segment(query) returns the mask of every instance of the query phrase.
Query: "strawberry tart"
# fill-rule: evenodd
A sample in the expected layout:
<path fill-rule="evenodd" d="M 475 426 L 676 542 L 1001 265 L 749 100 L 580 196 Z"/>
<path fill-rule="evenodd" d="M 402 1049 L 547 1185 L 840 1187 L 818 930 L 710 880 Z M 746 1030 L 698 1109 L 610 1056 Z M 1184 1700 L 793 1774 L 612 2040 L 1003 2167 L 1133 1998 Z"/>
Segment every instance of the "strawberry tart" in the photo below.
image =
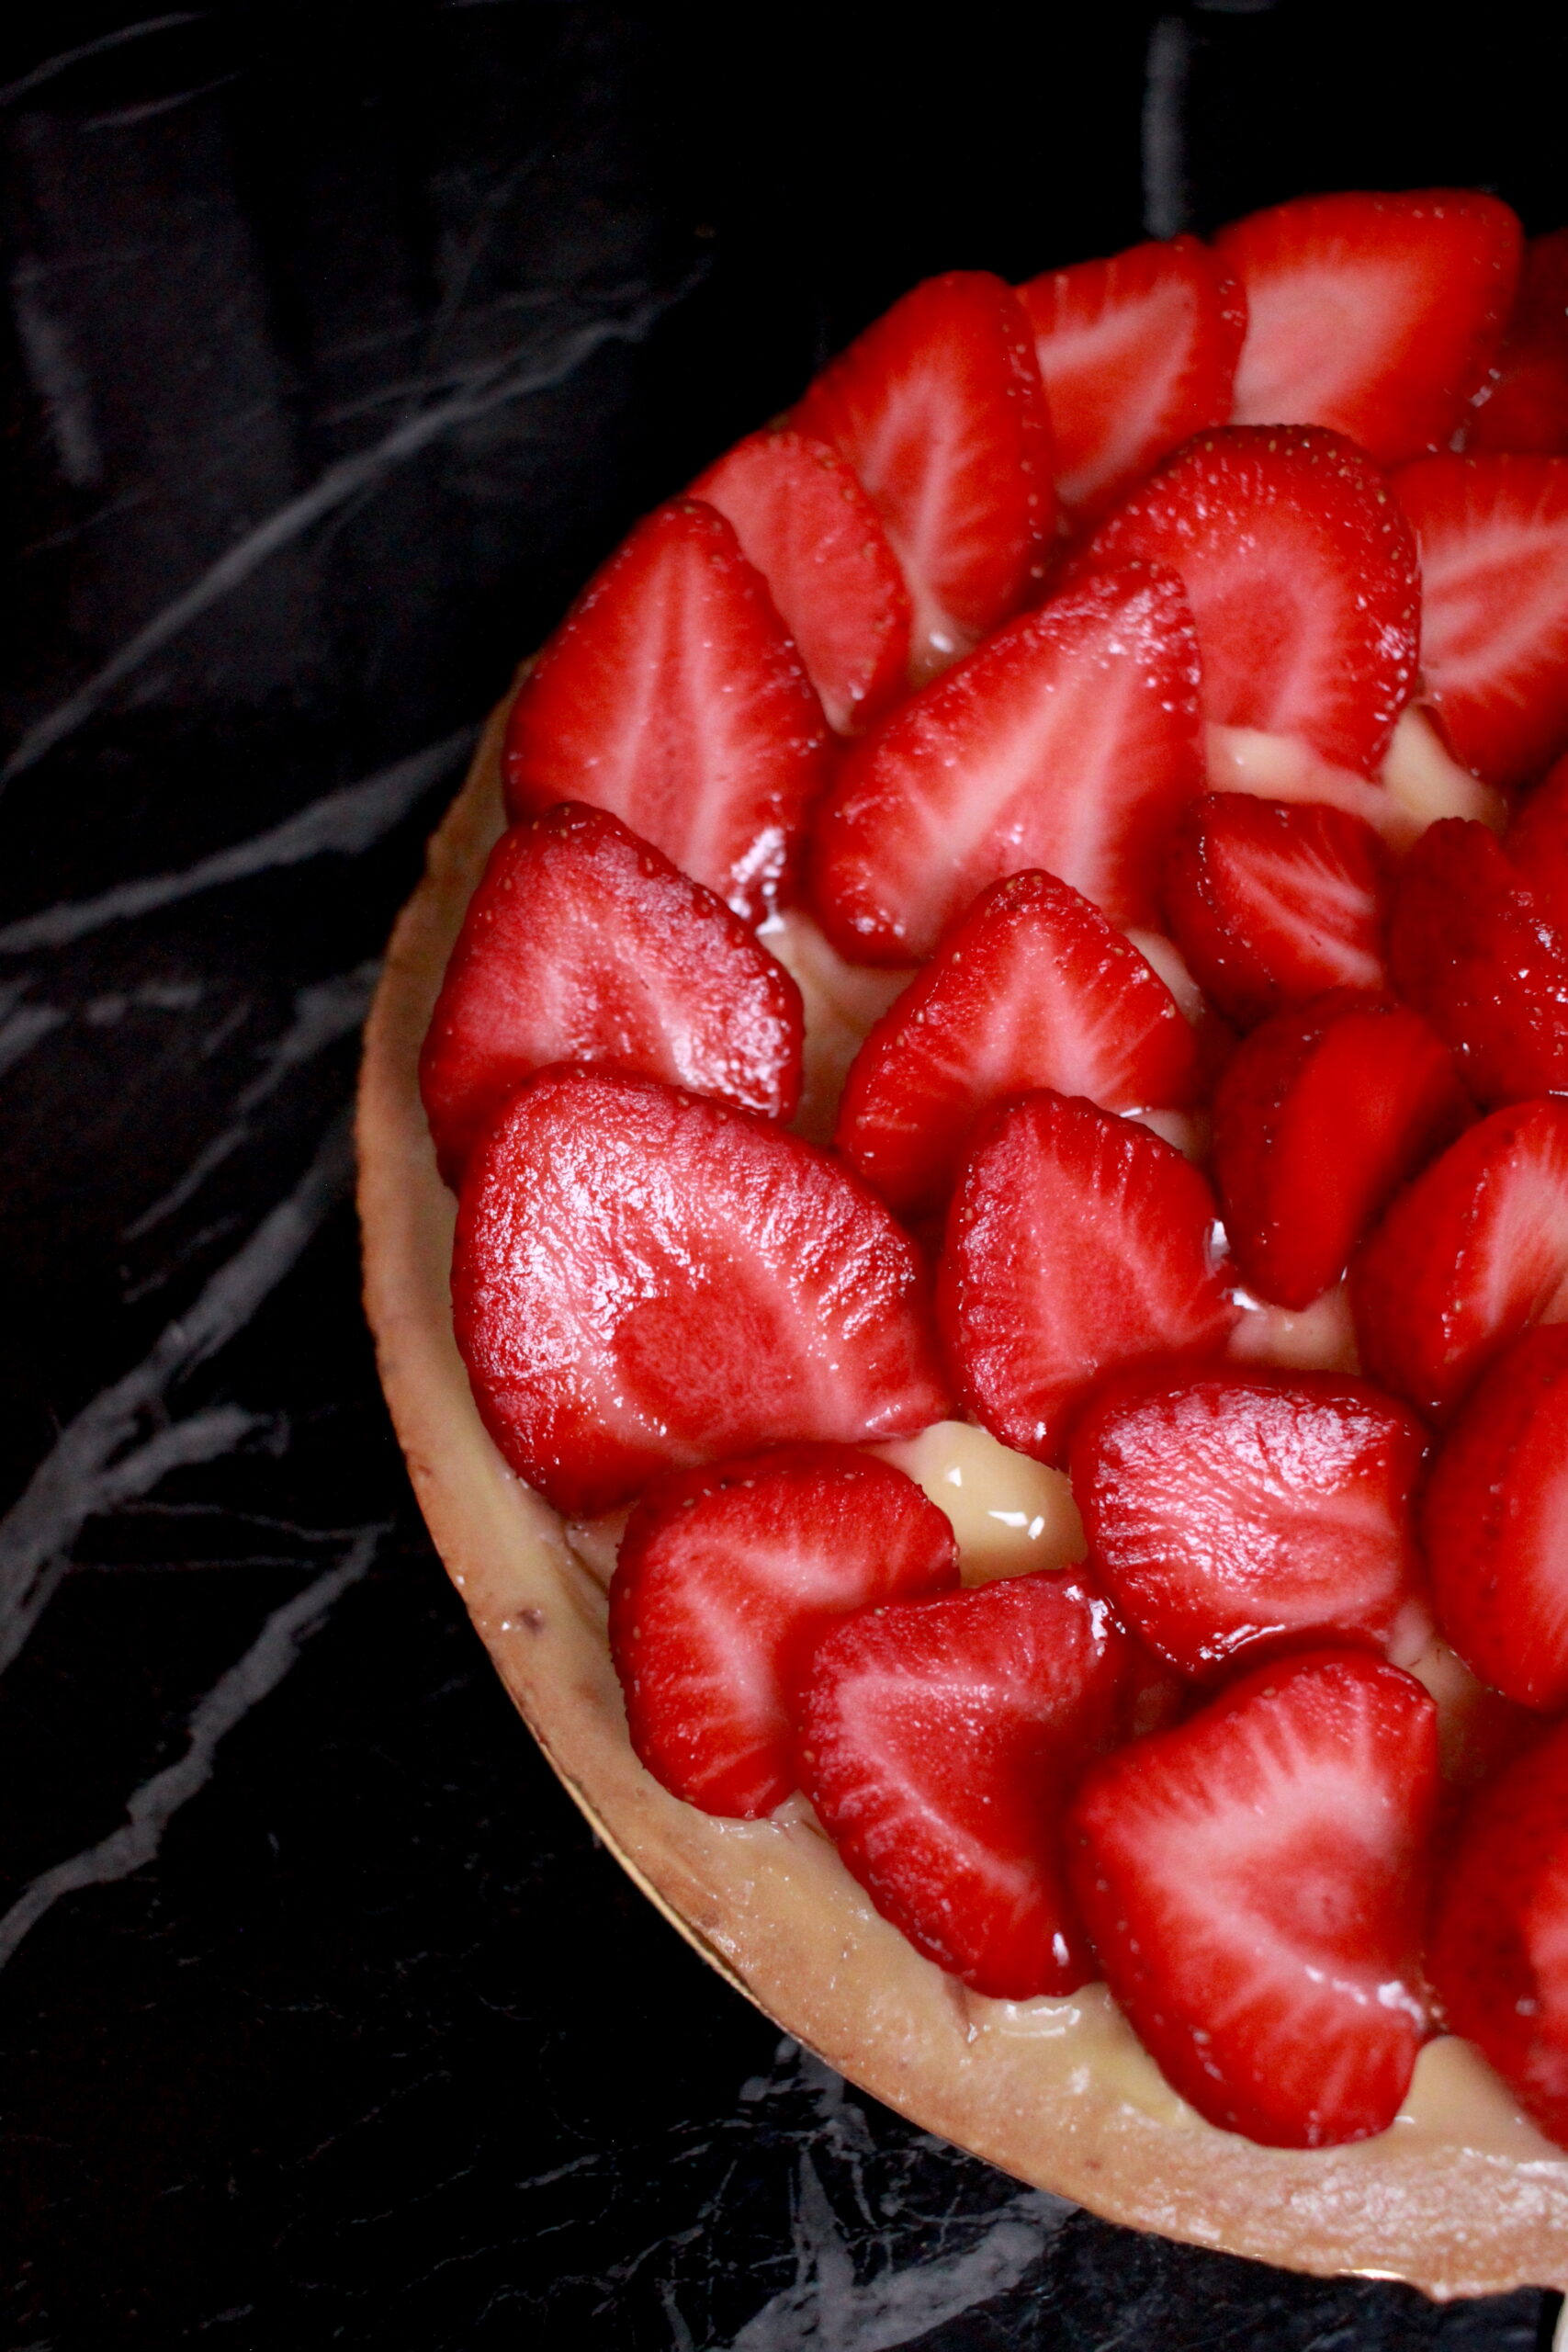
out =
<path fill-rule="evenodd" d="M 392 1413 L 433 1536 L 511 1693 L 598 1834 L 693 1944 L 785 2029 L 917 2122 L 1112 2219 L 1291 2267 L 1407 2279 L 1441 2297 L 1568 2280 L 1568 366 L 1562 236 L 1529 244 L 1495 198 L 1443 191 L 1319 197 L 1012 287 L 976 270 L 917 286 L 829 366 L 783 422 L 743 441 L 630 533 L 498 711 L 394 937 L 368 1033 L 359 1120 L 367 1301 Z"/>

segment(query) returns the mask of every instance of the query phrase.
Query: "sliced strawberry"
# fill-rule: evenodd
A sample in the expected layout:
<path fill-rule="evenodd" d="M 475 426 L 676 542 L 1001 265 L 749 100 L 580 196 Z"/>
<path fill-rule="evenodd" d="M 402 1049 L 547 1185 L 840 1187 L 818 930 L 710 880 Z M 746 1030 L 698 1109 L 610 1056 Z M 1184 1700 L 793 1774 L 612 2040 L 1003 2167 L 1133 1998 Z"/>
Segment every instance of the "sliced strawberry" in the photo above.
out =
<path fill-rule="evenodd" d="M 1495 198 L 1467 190 L 1440 189 L 1394 194 L 1340 193 L 1299 198 L 1252 215 L 1222 231 L 1214 243 L 1219 263 L 1241 283 L 1247 306 L 1247 330 L 1236 369 L 1234 416 L 1240 423 L 1315 424 L 1346 435 L 1387 466 L 1445 445 L 1492 363 L 1513 299 L 1520 264 L 1521 233 L 1516 214 Z"/>
<path fill-rule="evenodd" d="M 775 606 L 797 646 L 830 725 L 842 733 L 858 733 L 906 690 L 912 609 L 898 563 L 873 503 L 849 468 L 826 443 L 786 429 L 753 433 L 697 478 L 690 492 L 724 514 L 736 531 L 743 554 L 765 578 Z"/>
<path fill-rule="evenodd" d="M 922 1217 L 942 1207 L 979 1112 L 1003 1097 L 1043 1087 L 1088 1098 L 1114 1112 L 1191 1102 L 1198 1080 L 1196 1038 L 1167 985 L 1142 954 L 1075 889 L 1050 874 L 1032 871 L 991 886 L 947 935 L 938 955 L 874 1027 L 850 1071 L 834 1140 L 837 1147 L 901 1215 Z"/>
<path fill-rule="evenodd" d="M 1091 1769 L 1070 1812 L 1069 1877 L 1114 1997 L 1172 2086 L 1211 2122 L 1271 2146 L 1325 2147 L 1386 2130 L 1404 2098 L 1425 2030 L 1418 1955 L 1438 1788 L 1437 1707 L 1414 1677 L 1362 1650 L 1322 1650 L 1258 1667 L 1186 1724 L 1135 1743 Z"/>
<path fill-rule="evenodd" d="M 497 842 L 466 914 L 420 1057 L 420 1087 L 444 1177 L 456 1189 L 470 1149 L 509 1096 L 532 1071 L 558 1061 L 610 1061 L 783 1121 L 791 1117 L 800 1094 L 803 1015 L 797 985 L 733 912 L 604 810 L 566 804 L 528 826 L 513 827 Z"/>
<path fill-rule="evenodd" d="M 1447 1867 L 1434 1915 L 1428 1965 L 1450 2030 L 1472 2041 L 1551 2139 L 1568 2146 L 1568 1724 L 1559 1724 L 1475 1795 Z"/>
<path fill-rule="evenodd" d="M 1504 848 L 1509 863 L 1535 896 L 1553 928 L 1568 938 L 1568 758 L 1557 761 L 1539 786 L 1528 796 L 1504 838 Z"/>
<path fill-rule="evenodd" d="M 903 1472 L 849 1446 L 795 1445 L 660 1478 L 635 1508 L 622 1540 L 610 1594 L 609 1644 L 626 1697 L 631 1742 L 642 1764 L 672 1793 L 711 1813 L 755 1818 L 772 1812 L 795 1788 L 795 1733 L 785 1700 L 808 1650 L 843 1614 L 877 1604 L 912 1600 L 958 1587 L 957 1550 L 950 1521 Z"/>
<path fill-rule="evenodd" d="M 1496 1104 L 1568 1087 L 1568 940 L 1489 829 L 1476 820 L 1447 819 L 1429 828 L 1404 860 L 1395 878 L 1386 954 L 1392 983 L 1448 1044 L 1472 1094 L 1483 1104 Z"/>
<path fill-rule="evenodd" d="M 1436 1462 L 1424 1503 L 1424 1531 L 1438 1619 L 1446 1638 L 1479 1678 L 1519 1703 L 1556 1714 L 1568 1706 L 1568 1326 L 1559 1324 L 1525 1332 L 1495 1357 L 1464 1403 Z"/>
<path fill-rule="evenodd" d="M 860 1441 L 910 1433 L 942 1417 L 945 1404 L 917 1250 L 875 1196 L 828 1155 L 752 1115 L 641 1077 L 570 1067 L 539 1073 L 519 1091 L 471 1158 L 460 1196 L 453 1270 L 454 1326 L 482 1418 L 507 1461 L 564 1513 L 590 1517 L 628 1498 L 655 1473 L 784 1440 Z"/>
<path fill-rule="evenodd" d="M 1513 786 L 1539 775 L 1568 743 L 1568 460 L 1544 456 L 1436 457 L 1402 469 L 1393 488 L 1416 534 L 1421 563 L 1421 663 L 1425 693 L 1456 756 L 1494 786 Z"/>
<path fill-rule="evenodd" d="M 1031 323 L 1055 435 L 1057 496 L 1075 519 L 1093 519 L 1107 509 L 1170 451 L 1198 431 L 1224 423 L 1230 414 L 1235 365 L 1246 324 L 1245 300 L 1209 247 L 1184 234 L 1168 241 L 1142 243 L 1112 256 L 1043 274 L 1019 289 Z"/>
<path fill-rule="evenodd" d="M 1561 229 L 1527 243 L 1516 302 L 1488 383 L 1475 393 L 1465 438 L 1468 450 L 1568 454 L 1568 229 Z"/>
<path fill-rule="evenodd" d="M 966 1403 L 1002 1443 L 1050 1464 L 1063 1460 L 1071 1418 L 1101 1374 L 1148 1357 L 1215 1353 L 1237 1317 L 1220 1274 L 1215 1202 L 1205 1179 L 1175 1149 L 1139 1125 L 1113 1117 L 1089 1102 L 1042 1091 L 993 1113 L 979 1127 L 951 1205 L 938 1284 L 938 1318 Z"/>
<path fill-rule="evenodd" d="M 1066 1796 L 1086 1760 L 1111 1735 L 1127 1645 L 1106 1602 L 1074 1572 L 1013 1577 L 950 1597 L 867 1611 L 829 1632 L 813 1653 L 797 1709 L 800 1780 L 847 1867 L 876 1905 L 922 1953 L 985 1995 L 1013 2000 L 1073 1991 L 1095 1972 L 1063 1881 L 1059 1828 Z"/>
<path fill-rule="evenodd" d="M 584 591 L 525 680 L 512 709 L 502 757 L 508 812 L 516 820 L 570 799 L 607 808 L 752 922 L 790 889 L 807 809 L 824 784 L 827 733 L 819 704 L 759 572 L 746 560 L 731 526 L 710 506 L 687 498 L 664 506 L 642 522 Z"/>
<path fill-rule="evenodd" d="M 1041 575 L 1055 524 L 1051 431 L 1028 321 L 1013 290 L 986 271 L 954 271 L 919 284 L 879 318 L 811 385 L 790 420 L 799 431 L 830 444 L 857 475 L 882 517 L 914 601 L 912 662 L 916 677 L 928 676 L 973 645 L 1023 604 Z"/>
<path fill-rule="evenodd" d="M 1212 1678 L 1259 1645 L 1362 1637 L 1378 1644 L 1418 1642 L 1424 1627 L 1412 1518 L 1413 1491 L 1427 1439 L 1415 1415 L 1364 1381 L 1320 1373 L 1227 1372 L 1189 1377 L 1157 1367 L 1118 1375 L 1092 1398 L 1074 1429 L 1069 1468 L 1094 1566 L 1124 1620 L 1157 1655 L 1188 1674 Z"/>
<path fill-rule="evenodd" d="M 1213 1171 L 1233 1256 L 1247 1288 L 1274 1305 L 1303 1309 L 1340 1277 L 1356 1246 L 1398 1189 L 1469 1124 L 1473 1114 L 1447 1048 L 1417 1015 L 1388 997 L 1336 990 L 1303 1010 L 1280 1013 L 1252 1033 L 1230 1059 L 1214 1099 Z"/>
<path fill-rule="evenodd" d="M 1449 1415 L 1486 1363 L 1516 1335 L 1534 1323 L 1568 1321 L 1568 1100 L 1544 1098 L 1497 1111 L 1463 1135 L 1398 1197 L 1351 1267 L 1351 1297 L 1361 1359 L 1371 1377 L 1408 1398 L 1431 1419 Z"/>
<path fill-rule="evenodd" d="M 1204 779 L 1197 715 L 1198 656 L 1184 597 L 1173 576 L 1126 574 L 1097 581 L 1021 618 L 889 718 L 847 757 L 816 822 L 813 886 L 819 919 L 839 952 L 856 961 L 901 965 L 931 955 L 943 932 L 987 884 L 1036 866 L 1060 876 L 1120 923 L 1157 923 L 1156 876 L 1168 831 Z"/>
<path fill-rule="evenodd" d="M 1382 952 L 1390 865 L 1384 844 L 1368 823 L 1344 810 L 1316 803 L 1288 804 L 1226 791 L 1204 796 L 1190 806 L 1176 827 L 1163 871 L 1162 891 L 1167 924 L 1196 981 L 1223 1014 L 1244 1028 L 1338 987 L 1375 989 L 1385 984 Z"/>
<path fill-rule="evenodd" d="M 1332 434 L 1307 427 L 1237 426 L 1201 435 L 1103 523 L 1075 561 L 1075 575 L 1134 564 L 1167 566 L 1179 573 L 1190 600 L 1201 655 L 1203 716 L 1210 724 L 1302 739 L 1323 762 L 1369 776 L 1376 773 L 1416 680 L 1419 582 L 1414 541 L 1383 477 L 1360 450 Z"/>

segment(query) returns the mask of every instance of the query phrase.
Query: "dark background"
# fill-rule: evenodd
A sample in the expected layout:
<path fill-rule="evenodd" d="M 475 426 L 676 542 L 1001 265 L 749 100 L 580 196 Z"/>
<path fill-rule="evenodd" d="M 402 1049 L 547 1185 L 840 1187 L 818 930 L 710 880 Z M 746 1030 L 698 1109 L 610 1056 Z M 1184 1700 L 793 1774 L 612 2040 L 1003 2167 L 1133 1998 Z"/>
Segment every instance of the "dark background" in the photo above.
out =
<path fill-rule="evenodd" d="M 154 12 L 17 6 L 0 33 L 0 168 L 9 300 L 0 331 L 0 510 L 8 539 L 0 713 L 0 2030 L 6 2038 L 3 2272 L 6 2346 L 514 2346 L 839 2352 L 1422 2346 L 1529 2352 L 1549 2339 L 1558 2299 L 1533 2292 L 1441 2312 L 1389 2285 L 1298 2280 L 1069 2215 L 848 2094 L 706 1973 L 596 1849 L 511 1714 L 409 1502 L 360 1320 L 342 1120 L 377 955 L 479 718 L 601 553 L 716 449 L 791 401 L 814 366 L 914 277 L 956 265 L 1032 271 L 1312 187 L 1457 181 L 1497 189 L 1539 230 L 1568 219 L 1562 40 L 1499 7 L 1455 37 L 1435 13 L 1280 2 L 1271 8 L 644 10 L 499 0 L 390 8 L 273 4 Z"/>

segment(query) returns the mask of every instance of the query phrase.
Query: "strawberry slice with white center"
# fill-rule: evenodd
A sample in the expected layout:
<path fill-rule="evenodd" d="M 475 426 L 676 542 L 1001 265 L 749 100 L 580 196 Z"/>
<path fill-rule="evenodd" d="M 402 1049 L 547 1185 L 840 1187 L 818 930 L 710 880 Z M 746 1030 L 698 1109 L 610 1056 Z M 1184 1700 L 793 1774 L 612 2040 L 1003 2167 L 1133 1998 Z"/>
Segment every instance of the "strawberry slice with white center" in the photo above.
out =
<path fill-rule="evenodd" d="M 742 551 L 766 580 L 773 601 L 799 650 L 830 725 L 841 734 L 858 733 L 906 691 L 912 610 L 901 571 L 874 505 L 850 469 L 826 443 L 786 429 L 752 434 L 699 476 L 690 493 L 723 513 L 736 531 Z"/>
<path fill-rule="evenodd" d="M 1204 1178 L 1176 1149 L 1144 1126 L 1106 1114 L 1089 1102 L 1041 1091 L 992 1113 L 979 1127 L 951 1204 L 938 1280 L 938 1320 L 965 1399 L 978 1419 L 1008 1447 L 1050 1464 L 1062 1462 L 1072 1418 L 1101 1374 L 1149 1357 L 1217 1354 L 1239 1313 L 1225 1293 L 1215 1200 Z"/>
<path fill-rule="evenodd" d="M 655 1473 L 790 1439 L 854 1442 L 909 1434 L 943 1417 L 947 1400 L 931 1330 L 924 1274 L 915 1249 L 881 1202 L 833 1158 L 750 1114 L 649 1080 L 601 1069 L 546 1070 L 525 1083 L 471 1157 L 460 1197 L 452 1274 L 455 1330 L 481 1415 L 506 1461 L 567 1516 L 592 1517 L 628 1498 Z"/>
<path fill-rule="evenodd" d="M 931 675 L 1022 605 L 1042 575 L 1055 521 L 1051 429 L 1028 320 L 1014 290 L 988 272 L 954 271 L 916 286 L 871 325 L 812 384 L 789 420 L 800 432 L 830 444 L 852 469 L 881 515 L 913 598 L 912 670 L 917 678 Z"/>
<path fill-rule="evenodd" d="M 1258 1645 L 1361 1637 L 1413 1656 L 1430 1629 L 1419 1595 L 1418 1560 L 1412 1522 L 1415 1486 L 1428 1440 L 1416 1416 L 1364 1381 L 1320 1373 L 1233 1372 L 1186 1378 L 1158 1367 L 1118 1375 L 1093 1397 L 1074 1430 L 1069 1468 L 1094 1566 L 1124 1620 L 1156 1653 L 1186 1674 L 1213 1679 Z"/>
<path fill-rule="evenodd" d="M 466 914 L 420 1057 L 420 1086 L 444 1178 L 456 1188 L 471 1148 L 529 1073 L 555 1062 L 610 1061 L 783 1121 L 791 1117 L 800 1095 L 803 1028 L 801 996 L 794 979 L 723 903 L 604 810 L 569 804 L 498 841 Z"/>
<path fill-rule="evenodd" d="M 1475 820 L 1447 819 L 1429 828 L 1402 863 L 1394 881 L 1387 952 L 1391 981 L 1451 1048 L 1465 1081 L 1477 1101 L 1491 1105 L 1568 1088 L 1568 938 L 1488 828 Z"/>
<path fill-rule="evenodd" d="M 1421 663 L 1425 693 L 1457 758 L 1494 786 L 1517 786 L 1539 775 L 1568 743 L 1568 458 L 1519 455 L 1428 458 L 1401 469 L 1393 484 L 1418 542 L 1421 569 Z"/>
<path fill-rule="evenodd" d="M 1163 869 L 1162 896 L 1168 927 L 1200 988 L 1227 1019 L 1245 1028 L 1337 988 L 1376 989 L 1384 985 L 1383 945 L 1390 865 L 1382 841 L 1368 823 L 1344 810 L 1317 803 L 1289 804 L 1227 791 L 1204 796 L 1190 806 L 1176 827 Z"/>
<path fill-rule="evenodd" d="M 1466 428 L 1466 448 L 1472 452 L 1512 451 L 1568 455 L 1568 229 L 1561 229 L 1528 242 L 1515 306 L 1489 381 L 1476 393 Z"/>
<path fill-rule="evenodd" d="M 1424 1532 L 1438 1620 L 1446 1638 L 1478 1678 L 1521 1704 L 1557 1715 L 1568 1705 L 1568 1328 L 1559 1324 L 1525 1332 L 1495 1359 L 1468 1396 L 1438 1457 L 1424 1501 Z"/>
<path fill-rule="evenodd" d="M 941 1209 L 949 1193 L 976 1116 L 998 1099 L 1042 1087 L 1089 1099 L 1114 1112 L 1190 1102 L 1198 1082 L 1194 1033 L 1165 982 L 1143 955 L 1079 893 L 1050 874 L 1034 872 L 1011 876 L 986 891 L 948 935 L 938 954 L 871 1031 L 849 1073 L 834 1140 L 837 1148 L 901 1215 L 919 1217 Z"/>
<path fill-rule="evenodd" d="M 1497 1111 L 1464 1134 L 1398 1197 L 1351 1267 L 1351 1299 L 1361 1361 L 1371 1375 L 1436 1419 L 1448 1416 L 1489 1361 L 1513 1338 L 1532 1324 L 1568 1321 L 1568 1101 L 1551 1096 Z"/>
<path fill-rule="evenodd" d="M 1054 427 L 1057 495 L 1076 521 L 1092 520 L 1122 495 L 1163 457 L 1199 430 L 1224 423 L 1230 414 L 1235 364 L 1246 323 L 1245 300 L 1211 250 L 1193 236 L 1139 244 L 1112 256 L 1044 273 L 1018 289 L 1035 335 L 1035 350 Z"/>
<path fill-rule="evenodd" d="M 1561 2145 L 1568 2146 L 1568 1724 L 1561 1724 L 1533 1744 L 1474 1797 L 1447 1864 L 1435 1909 L 1429 1955 L 1430 1973 L 1450 2030 L 1473 2041 L 1545 2132 Z"/>
<path fill-rule="evenodd" d="M 1399 1188 L 1472 1121 L 1473 1113 L 1446 1046 L 1418 1015 L 1387 997 L 1336 990 L 1301 1010 L 1280 1014 L 1252 1033 L 1230 1059 L 1214 1098 L 1213 1173 L 1234 1258 L 1247 1289 L 1275 1305 L 1303 1310 L 1340 1278 L 1355 1247 Z"/>
<path fill-rule="evenodd" d="M 1038 867 L 1060 876 L 1121 924 L 1157 927 L 1157 875 L 1167 836 L 1182 808 L 1202 787 L 1196 642 L 1181 586 L 1171 574 L 1127 573 L 1096 581 L 1021 617 L 887 718 L 847 756 L 816 820 L 812 886 L 818 917 L 832 944 L 851 961 L 901 965 L 931 956 L 944 931 L 987 886 L 1009 875 Z"/>
<path fill-rule="evenodd" d="M 1418 1959 L 1438 1778 L 1437 1706 L 1416 1679 L 1362 1649 L 1317 1651 L 1258 1667 L 1186 1724 L 1135 1743 L 1090 1769 L 1072 1809 L 1068 1837 L 1070 1879 L 1114 1997 L 1173 2087 L 1210 2121 L 1269 2146 L 1323 2147 L 1367 2138 L 1387 2129 L 1403 2101 L 1426 2030 Z"/>
<path fill-rule="evenodd" d="M 685 498 L 660 508 L 640 524 L 591 582 L 522 683 L 510 716 L 502 759 L 508 812 L 515 821 L 570 800 L 607 808 L 752 923 L 790 893 L 808 808 L 824 784 L 828 733 L 820 705 L 760 573 L 744 557 L 731 525 L 711 506 Z"/>
<path fill-rule="evenodd" d="M 1517 216 L 1497 198 L 1468 190 L 1440 189 L 1393 194 L 1341 193 L 1300 198 L 1254 214 L 1223 230 L 1214 242 L 1219 263 L 1242 285 L 1247 307 L 1247 329 L 1235 372 L 1234 418 L 1240 423 L 1316 424 L 1348 435 L 1386 466 L 1444 446 L 1487 373 L 1511 306 L 1520 266 L 1521 234 Z"/>
<path fill-rule="evenodd" d="M 1166 566 L 1180 574 L 1191 604 L 1201 657 L 1203 716 L 1210 725 L 1300 739 L 1326 764 L 1374 776 L 1415 683 L 1419 611 L 1416 547 L 1384 477 L 1361 450 L 1334 434 L 1303 426 L 1235 426 L 1200 435 L 1107 519 L 1075 560 L 1073 577 L 1135 564 Z"/>
<path fill-rule="evenodd" d="M 795 1732 L 785 1699 L 811 1646 L 847 1612 L 956 1589 L 959 1578 L 955 1541 L 948 1519 L 901 1470 L 847 1446 L 790 1445 L 658 1480 L 635 1508 L 623 1536 L 610 1593 L 609 1644 L 626 1697 L 631 1742 L 642 1764 L 673 1794 L 712 1814 L 753 1818 L 771 1813 L 795 1788 Z"/>
<path fill-rule="evenodd" d="M 1066 1800 L 1085 1762 L 1112 1736 L 1128 1646 L 1105 1600 L 1080 1575 L 1039 1572 L 932 1600 L 869 1610 L 829 1632 L 812 1655 L 797 1705 L 800 1780 L 852 1875 L 919 1951 L 982 1994 L 1013 2000 L 1069 1993 L 1094 1975 L 1094 1963 L 1064 1884 L 1060 1832 Z"/>

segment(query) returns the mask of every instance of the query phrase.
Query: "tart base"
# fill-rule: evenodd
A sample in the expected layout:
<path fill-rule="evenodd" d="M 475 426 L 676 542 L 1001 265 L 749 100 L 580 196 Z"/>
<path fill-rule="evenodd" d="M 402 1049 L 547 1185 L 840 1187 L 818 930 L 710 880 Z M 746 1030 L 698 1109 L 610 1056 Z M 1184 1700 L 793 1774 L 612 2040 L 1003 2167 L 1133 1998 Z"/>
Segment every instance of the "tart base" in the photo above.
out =
<path fill-rule="evenodd" d="M 512 1698 L 587 1821 L 646 1894 L 705 1960 L 778 2025 L 871 2095 L 1001 2169 L 1118 2222 L 1298 2270 L 1403 2279 L 1440 2299 L 1568 2282 L 1568 2159 L 1525 2126 L 1466 2044 L 1444 2041 L 1422 2053 L 1427 2083 L 1415 2110 L 1376 2141 L 1315 2153 L 1264 2148 L 1207 2125 L 1166 2086 L 1098 1986 L 1065 2001 L 1006 2004 L 975 1997 L 920 1956 L 871 1908 L 798 1799 L 767 1823 L 723 1823 L 680 1804 L 652 1781 L 633 1757 L 604 1637 L 604 1595 L 555 1514 L 505 1466 L 480 1423 L 452 1334 L 447 1283 L 455 1205 L 438 1177 L 417 1091 L 417 1056 L 466 904 L 502 822 L 499 763 L 505 705 L 491 718 L 463 790 L 430 845 L 426 876 L 397 923 L 367 1031 L 357 1119 L 366 1303 L 387 1398 L 428 1530 Z"/>

